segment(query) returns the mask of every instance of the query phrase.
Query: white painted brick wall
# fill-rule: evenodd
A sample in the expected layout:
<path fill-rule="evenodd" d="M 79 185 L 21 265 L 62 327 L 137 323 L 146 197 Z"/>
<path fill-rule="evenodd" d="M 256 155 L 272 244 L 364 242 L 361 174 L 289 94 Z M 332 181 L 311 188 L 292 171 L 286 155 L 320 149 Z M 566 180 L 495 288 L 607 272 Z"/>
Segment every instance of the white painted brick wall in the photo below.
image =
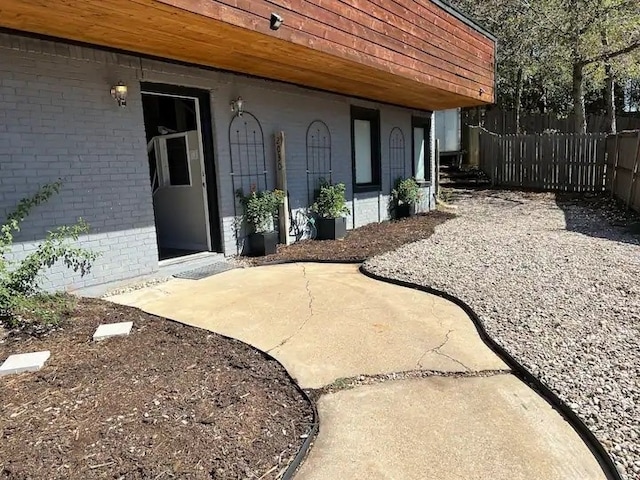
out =
<path fill-rule="evenodd" d="M 386 219 L 390 187 L 388 135 L 393 127 L 401 127 L 406 139 L 405 157 L 407 174 L 411 173 L 411 115 L 416 112 L 268 81 L 97 50 L 0 33 L 0 219 L 22 198 L 35 192 L 39 185 L 61 178 L 65 181 L 62 193 L 35 211 L 29 218 L 17 239 L 15 254 L 18 258 L 33 250 L 47 230 L 57 225 L 71 223 L 81 216 L 91 224 L 92 230 L 80 243 L 101 253 L 90 275 L 82 279 L 59 266 L 51 270 L 45 283 L 48 288 L 77 288 L 147 274 L 157 269 L 157 252 L 139 81 L 163 83 L 210 90 L 213 122 L 219 210 L 224 252 L 236 254 L 234 207 L 235 200 L 230 173 L 229 124 L 233 116 L 228 105 L 232 99 L 242 95 L 247 110 L 259 119 L 264 132 L 269 188 L 275 187 L 275 157 L 273 134 L 285 130 L 289 189 L 293 209 L 308 207 L 306 167 L 306 129 L 313 120 L 320 119 L 328 125 L 332 138 L 333 181 L 346 183 L 351 212 L 347 224 L 351 227 Z M 352 183 L 350 134 L 350 108 L 352 104 L 381 110 L 382 185 L 380 198 L 376 193 L 359 193 L 353 196 Z M 127 109 L 120 109 L 109 94 L 110 85 L 122 80 L 130 87 Z M 429 208 L 431 200 L 427 200 L 423 208 Z"/>

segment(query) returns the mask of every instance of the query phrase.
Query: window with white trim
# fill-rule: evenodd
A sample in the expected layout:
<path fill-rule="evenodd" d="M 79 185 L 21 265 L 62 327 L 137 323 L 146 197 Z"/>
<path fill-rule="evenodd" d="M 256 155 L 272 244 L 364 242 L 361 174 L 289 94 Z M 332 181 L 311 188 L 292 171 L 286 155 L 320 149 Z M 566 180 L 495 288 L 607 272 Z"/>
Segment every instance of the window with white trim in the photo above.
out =
<path fill-rule="evenodd" d="M 412 156 L 413 172 L 414 178 L 419 181 L 431 181 L 431 118 L 421 117 L 412 117 L 412 134 L 413 152 Z"/>
<path fill-rule="evenodd" d="M 191 186 L 191 177 L 189 145 L 188 136 L 189 132 L 182 132 L 180 133 L 158 136 L 153 139 L 154 151 L 154 155 L 156 159 L 156 168 L 159 187 L 176 186 Z"/>
<path fill-rule="evenodd" d="M 351 107 L 352 131 L 352 160 L 354 187 L 355 191 L 379 190 L 380 186 L 380 128 L 379 111 L 375 110 L 358 107 Z"/>

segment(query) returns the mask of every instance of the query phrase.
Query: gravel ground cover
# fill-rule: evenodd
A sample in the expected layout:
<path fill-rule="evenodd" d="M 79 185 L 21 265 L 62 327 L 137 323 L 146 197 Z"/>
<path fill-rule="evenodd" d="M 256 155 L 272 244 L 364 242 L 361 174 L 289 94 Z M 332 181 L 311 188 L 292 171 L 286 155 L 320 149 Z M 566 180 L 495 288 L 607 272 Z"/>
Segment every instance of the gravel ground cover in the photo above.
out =
<path fill-rule="evenodd" d="M 590 428 L 612 456 L 624 479 L 640 479 L 640 238 L 624 215 L 613 214 L 607 203 L 594 198 L 583 200 L 543 194 L 491 191 L 461 192 L 455 202 L 459 216 L 437 227 L 434 236 L 370 259 L 364 267 L 374 273 L 447 291 L 468 303 L 483 321 L 489 333 L 523 364 L 565 400 Z"/>

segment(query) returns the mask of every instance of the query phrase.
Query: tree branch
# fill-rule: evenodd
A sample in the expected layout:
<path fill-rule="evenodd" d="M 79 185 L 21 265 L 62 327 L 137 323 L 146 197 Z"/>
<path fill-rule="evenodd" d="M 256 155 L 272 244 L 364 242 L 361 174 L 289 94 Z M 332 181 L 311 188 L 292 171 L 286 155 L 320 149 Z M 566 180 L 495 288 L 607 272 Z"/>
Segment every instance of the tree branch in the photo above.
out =
<path fill-rule="evenodd" d="M 544 11 L 540 9 L 535 9 L 529 0 L 521 0 L 521 4 L 532 12 L 537 16 L 541 16 L 545 18 L 542 18 L 555 29 L 556 33 L 563 37 L 568 38 L 570 33 L 569 31 L 562 27 L 558 24 Z M 546 26 L 545 23 L 537 19 L 534 19 L 539 26 L 544 27 Z"/>
<path fill-rule="evenodd" d="M 602 61 L 607 61 L 612 59 L 629 53 L 635 50 L 640 48 L 640 37 L 625 47 L 618 50 L 611 51 L 603 53 L 594 57 L 578 62 L 583 66 Z"/>
<path fill-rule="evenodd" d="M 587 33 L 590 29 L 594 27 L 594 22 L 600 18 L 606 17 L 610 13 L 637 6 L 636 0 L 623 0 L 619 3 L 615 4 L 609 6 L 602 9 L 594 8 L 590 9 L 591 14 L 589 18 L 584 21 L 584 24 L 577 32 L 580 36 Z"/>

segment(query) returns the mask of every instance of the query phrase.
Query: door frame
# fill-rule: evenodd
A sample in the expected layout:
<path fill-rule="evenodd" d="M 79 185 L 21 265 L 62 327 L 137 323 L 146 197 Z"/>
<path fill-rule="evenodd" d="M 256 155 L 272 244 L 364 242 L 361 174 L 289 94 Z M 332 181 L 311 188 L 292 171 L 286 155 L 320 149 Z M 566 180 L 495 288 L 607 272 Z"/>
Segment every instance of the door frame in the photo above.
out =
<path fill-rule="evenodd" d="M 217 187 L 217 176 L 214 151 L 212 114 L 210 92 L 206 90 L 167 84 L 148 82 L 141 82 L 141 95 L 146 94 L 195 100 L 199 142 L 201 166 L 204 178 L 203 190 L 207 238 L 210 251 L 221 252 L 221 239 L 222 235 L 218 205 L 219 201 Z"/>

